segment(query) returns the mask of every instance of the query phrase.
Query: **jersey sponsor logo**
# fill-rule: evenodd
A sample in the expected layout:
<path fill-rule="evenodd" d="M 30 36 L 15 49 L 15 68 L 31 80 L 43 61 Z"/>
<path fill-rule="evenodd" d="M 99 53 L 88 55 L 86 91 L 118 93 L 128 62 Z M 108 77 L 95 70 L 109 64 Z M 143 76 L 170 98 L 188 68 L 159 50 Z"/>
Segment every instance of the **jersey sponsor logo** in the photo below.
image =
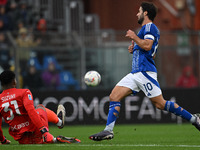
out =
<path fill-rule="evenodd" d="M 31 100 L 32 100 L 32 97 L 29 93 L 28 95 L 28 99 Z"/>
<path fill-rule="evenodd" d="M 28 122 L 21 123 L 17 125 L 13 126 L 11 126 L 11 129 L 12 131 L 21 129 L 21 128 L 29 126 L 30 123 L 27 121 Z"/>

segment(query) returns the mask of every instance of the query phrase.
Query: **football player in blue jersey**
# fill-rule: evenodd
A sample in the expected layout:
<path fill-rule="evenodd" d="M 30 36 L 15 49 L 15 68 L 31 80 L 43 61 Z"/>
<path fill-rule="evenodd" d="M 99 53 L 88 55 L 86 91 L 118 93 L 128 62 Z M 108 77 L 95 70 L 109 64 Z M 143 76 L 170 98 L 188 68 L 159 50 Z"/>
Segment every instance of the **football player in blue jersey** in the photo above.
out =
<path fill-rule="evenodd" d="M 187 111 L 174 102 L 168 101 L 163 98 L 161 90 L 159 84 L 157 80 L 157 70 L 153 59 L 154 59 L 157 51 L 159 38 L 160 38 L 160 32 L 156 26 L 153 22 L 155 17 L 156 17 L 157 9 L 153 3 L 142 2 L 140 6 L 139 11 L 137 14 L 138 22 L 142 27 L 137 36 L 133 30 L 127 30 L 126 37 L 132 39 L 132 45 L 128 46 L 128 51 L 133 55 L 132 60 L 132 71 L 119 81 L 112 91 L 110 95 L 110 103 L 108 117 L 106 126 L 104 130 L 96 134 L 90 136 L 89 138 L 95 141 L 99 141 L 107 139 L 112 139 L 114 136 L 113 129 L 117 118 L 120 111 L 120 101 L 127 96 L 131 94 L 135 94 L 142 90 L 145 94 L 158 109 L 165 110 L 183 118 L 187 120 L 193 124 L 200 131 L 200 117 L 196 114 L 192 114 Z"/>

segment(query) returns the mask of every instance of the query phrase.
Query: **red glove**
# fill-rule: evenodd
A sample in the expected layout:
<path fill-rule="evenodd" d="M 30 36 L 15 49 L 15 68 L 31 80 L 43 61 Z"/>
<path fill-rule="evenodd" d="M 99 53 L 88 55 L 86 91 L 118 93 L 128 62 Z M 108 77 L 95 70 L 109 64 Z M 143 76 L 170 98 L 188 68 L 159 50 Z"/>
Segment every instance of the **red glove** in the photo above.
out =
<path fill-rule="evenodd" d="M 1 144 L 10 144 L 12 142 L 8 140 L 7 140 L 5 136 L 3 141 L 1 141 Z"/>
<path fill-rule="evenodd" d="M 53 135 L 48 132 L 48 128 L 47 128 L 43 126 L 41 130 L 40 131 L 42 134 L 43 142 L 46 143 L 53 143 L 53 139 L 54 139 Z"/>

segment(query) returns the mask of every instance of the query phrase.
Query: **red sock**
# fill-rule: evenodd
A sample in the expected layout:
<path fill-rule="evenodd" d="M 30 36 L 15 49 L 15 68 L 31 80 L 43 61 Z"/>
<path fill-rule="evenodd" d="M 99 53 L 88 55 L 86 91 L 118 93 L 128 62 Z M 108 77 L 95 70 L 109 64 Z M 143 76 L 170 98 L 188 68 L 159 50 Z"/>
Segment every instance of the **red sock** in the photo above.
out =
<path fill-rule="evenodd" d="M 45 108 L 47 114 L 48 122 L 50 122 L 56 124 L 57 124 L 59 120 L 56 114 L 51 110 L 47 108 Z"/>

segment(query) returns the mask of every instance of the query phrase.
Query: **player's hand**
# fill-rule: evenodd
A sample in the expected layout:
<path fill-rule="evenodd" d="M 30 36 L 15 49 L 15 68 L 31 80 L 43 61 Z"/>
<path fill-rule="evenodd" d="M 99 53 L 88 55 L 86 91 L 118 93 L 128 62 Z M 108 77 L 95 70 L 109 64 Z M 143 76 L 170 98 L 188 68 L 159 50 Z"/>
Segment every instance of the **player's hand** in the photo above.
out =
<path fill-rule="evenodd" d="M 12 141 L 8 140 L 5 138 L 2 142 L 1 140 L 1 144 L 10 144 L 11 142 Z"/>
<path fill-rule="evenodd" d="M 53 143 L 53 139 L 54 139 L 53 135 L 48 132 L 46 132 L 42 135 L 43 139 L 43 142 L 46 143 Z"/>
<path fill-rule="evenodd" d="M 131 44 L 128 48 L 129 53 L 133 54 L 131 53 L 133 53 L 134 41 L 132 39 L 132 46 Z"/>
<path fill-rule="evenodd" d="M 127 37 L 134 40 L 135 36 L 136 36 L 135 32 L 129 29 L 127 32 L 125 37 Z"/>
<path fill-rule="evenodd" d="M 53 135 L 48 132 L 49 131 L 48 128 L 44 127 L 43 126 L 40 130 L 40 131 L 42 134 L 43 142 L 46 143 L 53 143 L 53 139 L 54 139 Z"/>

